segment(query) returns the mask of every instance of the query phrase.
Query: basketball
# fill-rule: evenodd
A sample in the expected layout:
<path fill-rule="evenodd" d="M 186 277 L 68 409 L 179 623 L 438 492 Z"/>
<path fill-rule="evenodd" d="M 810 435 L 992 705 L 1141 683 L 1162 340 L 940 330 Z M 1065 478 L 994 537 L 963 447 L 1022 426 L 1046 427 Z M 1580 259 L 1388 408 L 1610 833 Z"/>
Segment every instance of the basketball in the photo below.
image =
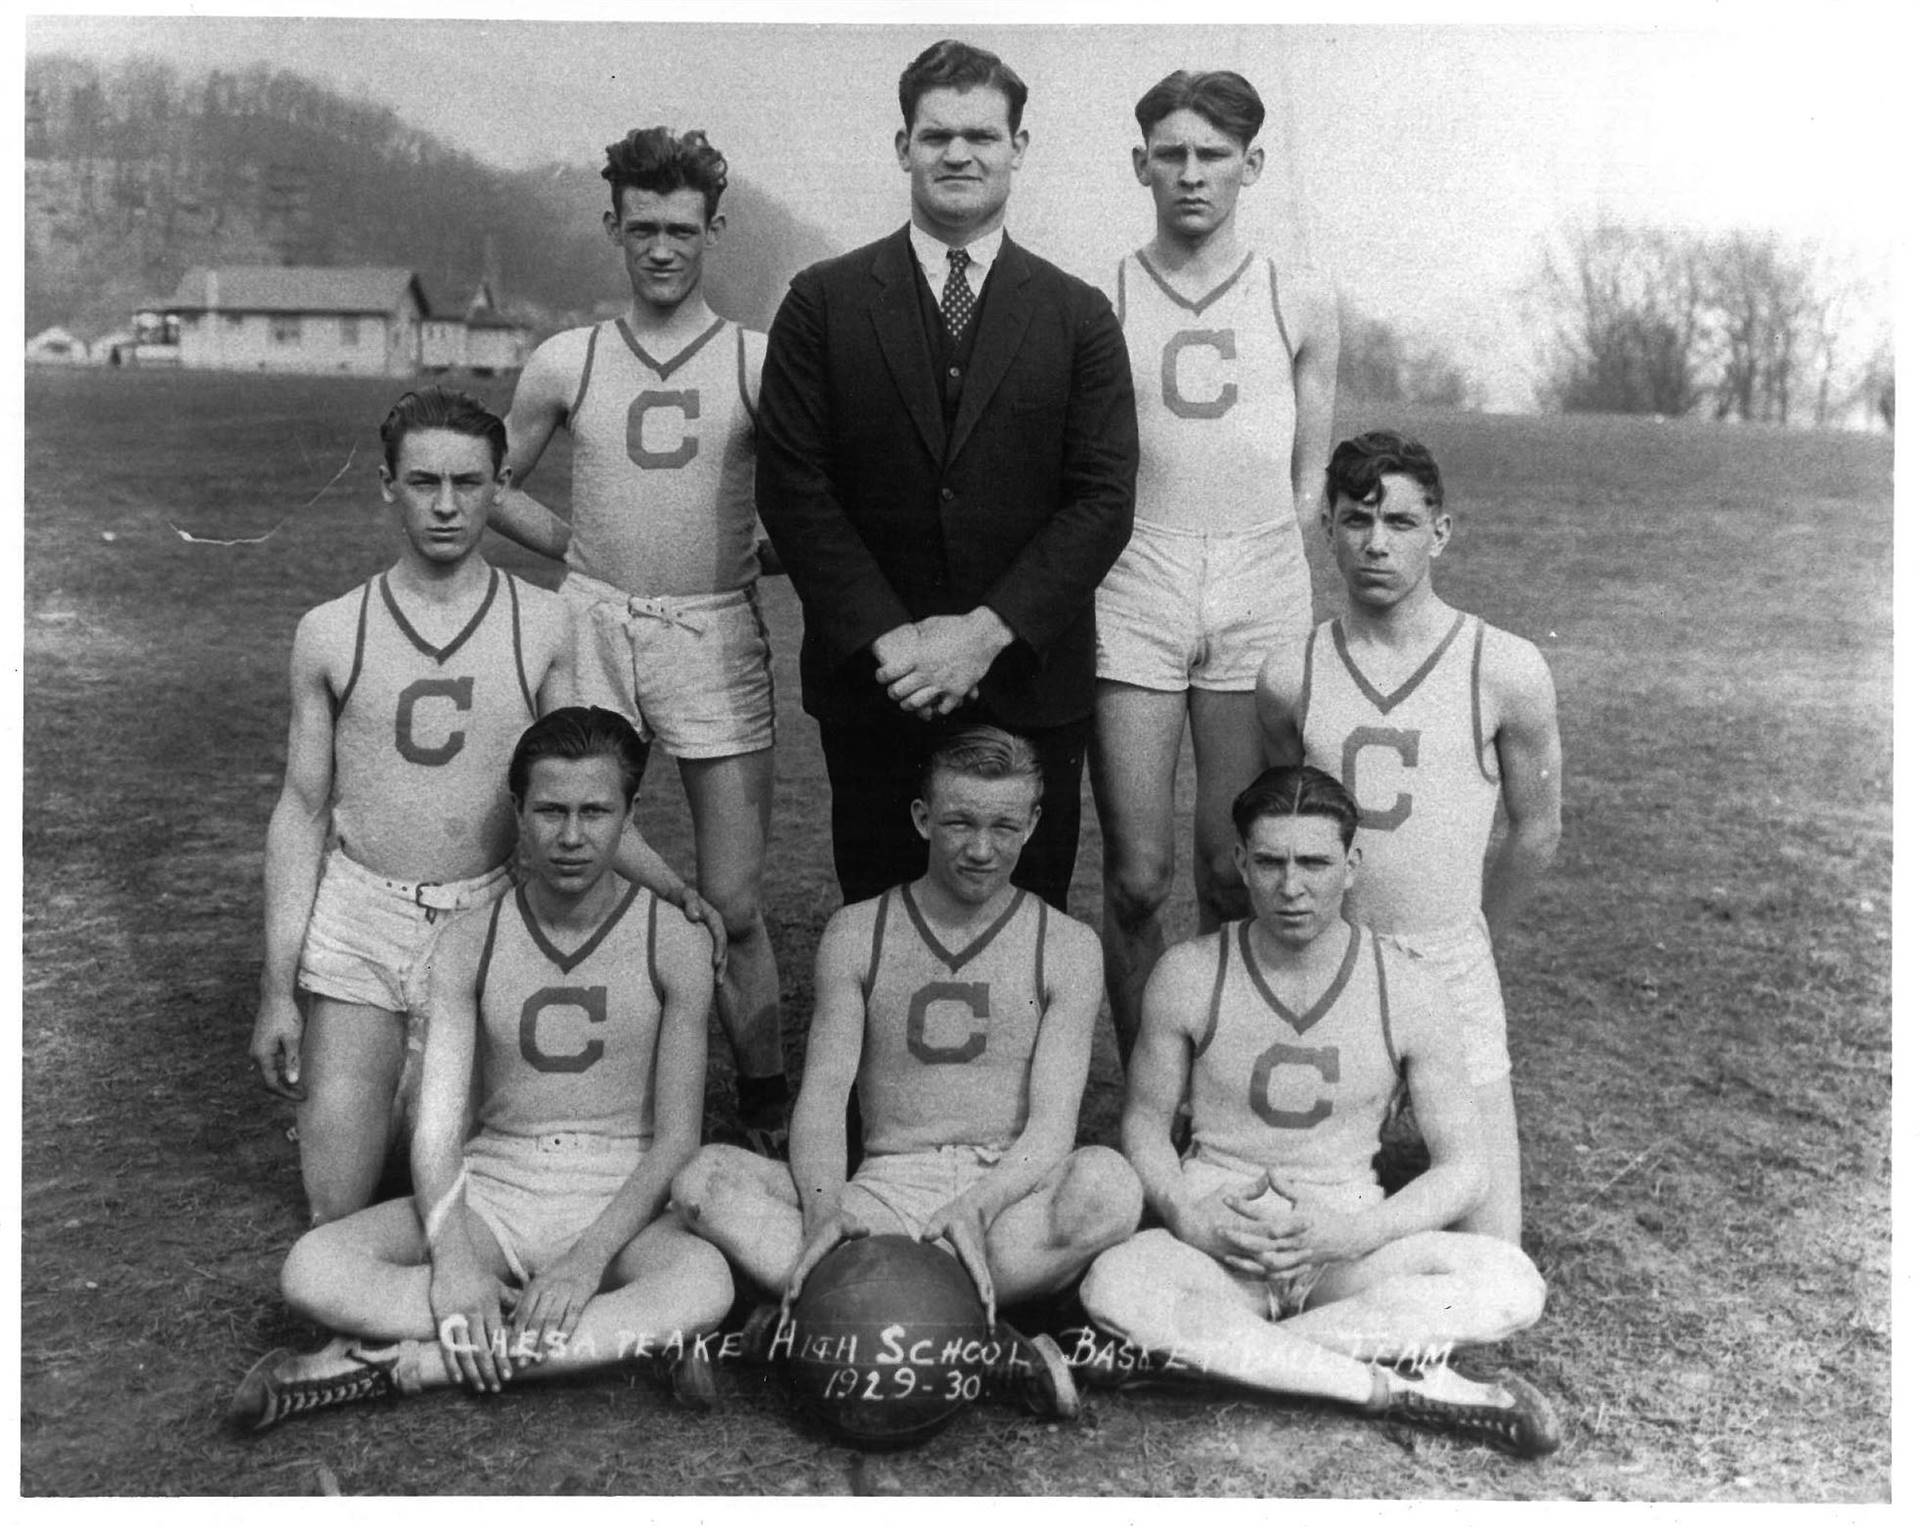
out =
<path fill-rule="evenodd" d="M 898 1447 L 923 1442 L 944 1427 L 961 1407 L 979 1396 L 993 1348 L 984 1309 L 971 1279 L 958 1260 L 935 1247 L 896 1233 L 855 1239 L 837 1246 L 812 1272 L 793 1307 L 789 1372 L 800 1400 L 842 1439 L 865 1448 Z"/>

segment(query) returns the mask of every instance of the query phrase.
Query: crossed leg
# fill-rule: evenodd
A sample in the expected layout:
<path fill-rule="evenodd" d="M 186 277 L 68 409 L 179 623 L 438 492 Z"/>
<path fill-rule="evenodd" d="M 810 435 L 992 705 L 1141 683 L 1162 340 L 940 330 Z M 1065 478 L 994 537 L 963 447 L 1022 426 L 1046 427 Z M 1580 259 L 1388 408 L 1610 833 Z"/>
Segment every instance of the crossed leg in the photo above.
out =
<path fill-rule="evenodd" d="M 1385 1394 L 1379 1366 L 1407 1358 L 1424 1359 L 1462 1345 L 1497 1341 L 1534 1323 L 1544 1305 L 1544 1286 L 1535 1267 L 1517 1248 L 1494 1238 L 1432 1231 L 1403 1239 L 1323 1274 L 1302 1312 L 1281 1321 L 1268 1320 L 1264 1287 L 1235 1277 L 1211 1257 L 1161 1229 L 1142 1233 L 1096 1260 L 1082 1288 L 1083 1303 L 1098 1323 L 1142 1347 L 1222 1378 L 1270 1391 L 1367 1404 Z"/>
<path fill-rule="evenodd" d="M 987 1237 L 988 1266 L 998 1301 L 1008 1304 L 1060 1289 L 1077 1277 L 1097 1254 L 1127 1237 L 1138 1223 L 1142 1196 L 1137 1178 L 1120 1154 L 1102 1146 L 1076 1149 L 991 1223 Z M 690 1228 L 724 1252 L 729 1260 L 765 1291 L 779 1292 L 801 1251 L 801 1214 L 792 1178 L 785 1166 L 731 1146 L 714 1145 L 704 1148 L 675 1179 L 672 1198 Z"/>
<path fill-rule="evenodd" d="M 329 1329 L 373 1344 L 400 1343 L 396 1375 L 403 1391 L 458 1383 L 438 1342 L 430 1296 L 432 1272 L 425 1239 L 412 1201 L 400 1198 L 308 1232 L 294 1247 L 282 1271 L 282 1290 L 291 1308 Z M 537 1363 L 514 1364 L 515 1378 L 553 1377 L 618 1363 L 673 1339 L 713 1330 L 732 1303 L 732 1282 L 722 1257 L 667 1216 L 646 1226 L 611 1262 L 600 1293 L 586 1302 L 568 1343 L 547 1352 Z M 504 1283 L 511 1279 L 507 1259 L 489 1227 L 463 1203 L 458 1211 L 485 1270 Z"/>

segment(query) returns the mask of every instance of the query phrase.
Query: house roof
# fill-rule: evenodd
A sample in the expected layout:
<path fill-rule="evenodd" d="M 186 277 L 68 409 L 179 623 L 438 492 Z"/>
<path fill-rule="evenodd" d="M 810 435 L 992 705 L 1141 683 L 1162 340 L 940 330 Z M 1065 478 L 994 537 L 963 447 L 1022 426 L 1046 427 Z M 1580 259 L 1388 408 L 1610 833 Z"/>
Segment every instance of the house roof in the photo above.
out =
<path fill-rule="evenodd" d="M 401 307 L 409 292 L 422 313 L 430 308 L 415 273 L 398 267 L 312 267 L 228 266 L 212 268 L 216 289 L 209 294 L 209 268 L 193 267 L 184 274 L 173 296 L 161 307 L 168 312 L 205 311 L 215 306 L 224 311 L 323 313 L 390 313 Z"/>

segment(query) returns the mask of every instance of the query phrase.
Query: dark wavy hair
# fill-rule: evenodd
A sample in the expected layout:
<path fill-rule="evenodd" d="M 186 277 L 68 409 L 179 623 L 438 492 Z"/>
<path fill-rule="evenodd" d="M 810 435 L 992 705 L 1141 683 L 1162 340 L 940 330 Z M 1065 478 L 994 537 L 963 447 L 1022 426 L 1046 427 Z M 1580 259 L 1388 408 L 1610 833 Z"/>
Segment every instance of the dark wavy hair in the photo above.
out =
<path fill-rule="evenodd" d="M 1231 806 L 1232 824 L 1244 844 L 1255 822 L 1270 817 L 1321 816 L 1335 821 L 1343 847 L 1351 848 L 1359 820 L 1359 810 L 1353 798 L 1340 781 L 1320 769 L 1307 765 L 1275 766 L 1264 771 L 1236 797 Z"/>
<path fill-rule="evenodd" d="M 1144 139 L 1150 137 L 1153 126 L 1183 108 L 1195 112 L 1220 132 L 1238 142 L 1243 149 L 1251 145 L 1265 120 L 1265 107 L 1257 91 L 1242 75 L 1230 70 L 1194 71 L 1178 70 L 1159 81 L 1136 104 L 1135 115 Z"/>
<path fill-rule="evenodd" d="M 1382 479 L 1388 476 L 1404 476 L 1417 483 L 1431 512 L 1437 515 L 1445 503 L 1439 468 L 1431 452 L 1418 442 L 1391 430 L 1370 431 L 1342 442 L 1334 450 L 1328 465 L 1325 487 L 1326 502 L 1331 508 L 1342 496 L 1369 507 L 1378 503 L 1383 492 Z"/>
<path fill-rule="evenodd" d="M 1009 132 L 1018 133 L 1028 95 L 1027 85 L 998 56 L 986 50 L 952 39 L 945 39 L 925 49 L 900 76 L 898 93 L 905 129 L 911 133 L 919 101 L 931 90 L 948 89 L 959 91 L 987 88 L 1001 92 L 1008 102 Z"/>
<path fill-rule="evenodd" d="M 668 126 L 632 129 L 623 139 L 606 147 L 607 161 L 600 174 L 609 182 L 615 217 L 620 215 L 620 193 L 624 187 L 664 194 L 683 189 L 696 189 L 704 197 L 707 221 L 711 222 L 728 183 L 728 165 L 724 156 L 710 144 L 703 130 L 694 129 L 678 135 Z"/>
<path fill-rule="evenodd" d="M 573 706 L 556 709 L 539 718 L 522 734 L 511 757 L 508 774 L 509 792 L 517 806 L 524 803 L 533 765 L 543 759 L 612 758 L 620 767 L 623 795 L 629 807 L 638 791 L 648 752 L 632 725 L 621 715 L 606 708 Z"/>
<path fill-rule="evenodd" d="M 432 386 L 406 393 L 392 405 L 379 429 L 387 471 L 396 472 L 400 448 L 407 435 L 418 430 L 440 429 L 485 440 L 489 446 L 496 475 L 508 449 L 505 422 L 473 396 L 461 391 Z"/>

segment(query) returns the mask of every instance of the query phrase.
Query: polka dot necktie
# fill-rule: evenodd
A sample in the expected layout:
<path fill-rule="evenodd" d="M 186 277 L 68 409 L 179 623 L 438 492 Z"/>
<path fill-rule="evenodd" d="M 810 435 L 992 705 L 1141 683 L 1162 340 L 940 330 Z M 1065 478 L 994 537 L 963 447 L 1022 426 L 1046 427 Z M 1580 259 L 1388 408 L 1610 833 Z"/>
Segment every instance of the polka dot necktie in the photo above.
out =
<path fill-rule="evenodd" d="M 956 248 L 948 250 L 949 273 L 939 304 L 945 328 L 955 342 L 959 341 L 973 315 L 976 300 L 965 273 L 971 258 L 965 248 Z"/>

